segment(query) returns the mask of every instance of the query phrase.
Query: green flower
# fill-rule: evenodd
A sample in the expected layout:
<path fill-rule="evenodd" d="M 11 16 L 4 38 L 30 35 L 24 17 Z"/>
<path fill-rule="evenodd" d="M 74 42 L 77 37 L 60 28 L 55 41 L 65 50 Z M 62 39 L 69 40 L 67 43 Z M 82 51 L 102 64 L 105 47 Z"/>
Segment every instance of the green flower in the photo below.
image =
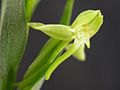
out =
<path fill-rule="evenodd" d="M 48 80 L 53 71 L 56 69 L 59 64 L 60 64 L 66 59 L 70 56 L 72 55 L 76 57 L 79 60 L 84 61 L 85 59 L 85 51 L 84 53 L 85 44 L 89 49 L 90 47 L 90 38 L 96 34 L 101 26 L 103 22 L 103 16 L 101 14 L 100 10 L 86 10 L 88 11 L 83 11 L 85 12 L 80 13 L 71 26 L 69 26 L 58 24 L 49 24 L 45 25 L 41 23 L 29 23 L 29 27 L 30 26 L 35 29 L 38 30 L 42 31 L 44 33 L 49 36 L 53 38 L 67 42 L 69 42 L 67 46 L 65 48 L 67 51 L 64 53 L 53 62 L 53 63 L 48 69 L 46 73 L 46 80 Z"/>
<path fill-rule="evenodd" d="M 81 61 L 85 60 L 85 55 L 84 51 L 85 45 L 85 43 L 87 47 L 90 48 L 90 38 L 96 34 L 101 26 L 103 22 L 103 16 L 101 14 L 100 10 L 95 10 L 97 11 L 91 10 L 87 10 L 89 11 L 86 11 L 80 14 L 73 23 L 71 27 L 74 28 L 75 28 L 75 32 L 76 36 L 75 34 L 76 38 L 80 39 L 78 38 L 82 35 L 84 38 L 84 42 L 83 40 L 82 44 L 77 51 L 73 54 L 78 60 L 83 60 Z"/>

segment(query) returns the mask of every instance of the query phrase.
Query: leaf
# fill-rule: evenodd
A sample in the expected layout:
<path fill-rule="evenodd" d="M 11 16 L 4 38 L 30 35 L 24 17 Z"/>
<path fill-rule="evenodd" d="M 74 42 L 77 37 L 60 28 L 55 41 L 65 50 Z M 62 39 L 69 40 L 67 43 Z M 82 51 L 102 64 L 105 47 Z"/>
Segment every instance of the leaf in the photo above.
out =
<path fill-rule="evenodd" d="M 60 21 L 60 24 L 69 25 L 70 23 L 71 18 L 72 14 L 73 7 L 74 3 L 75 0 L 67 0 L 66 3 L 65 8 L 64 6 L 64 11 Z"/>
<path fill-rule="evenodd" d="M 0 18 L 1 16 L 0 27 L 0 68 L 0 83 L 2 87 L 2 90 L 11 90 L 13 89 L 13 85 L 15 78 L 17 68 L 21 59 L 23 55 L 26 43 L 27 37 L 26 25 L 25 12 L 24 0 L 2 0 L 2 8 Z"/>
<path fill-rule="evenodd" d="M 37 3 L 38 5 L 41 0 L 25 0 L 26 12 L 26 18 L 28 22 L 30 21 L 33 13 L 37 5 Z"/>
<path fill-rule="evenodd" d="M 61 40 L 67 41 L 72 40 L 73 36 L 74 36 L 72 32 L 73 31 L 71 27 L 69 26 L 57 24 L 53 24 L 43 25 L 41 27 L 41 23 L 39 26 L 38 23 L 34 24 L 36 23 L 32 24 L 33 23 L 29 24 L 32 28 L 39 30 L 51 37 L 56 39 Z"/>

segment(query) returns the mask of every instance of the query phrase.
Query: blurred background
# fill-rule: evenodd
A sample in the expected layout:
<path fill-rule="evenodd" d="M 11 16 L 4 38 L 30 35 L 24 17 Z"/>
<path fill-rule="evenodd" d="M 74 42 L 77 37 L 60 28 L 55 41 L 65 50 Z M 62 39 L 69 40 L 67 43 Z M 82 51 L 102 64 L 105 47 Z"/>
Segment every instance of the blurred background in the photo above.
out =
<path fill-rule="evenodd" d="M 75 0 L 75 3 L 72 17 L 71 22 L 73 22 L 76 16 L 81 12 L 85 10 L 92 9 L 100 9 L 102 12 L 104 16 L 104 23 L 100 30 L 91 40 L 91 48 L 89 49 L 86 48 L 86 58 L 87 56 L 86 62 L 81 62 L 77 60 L 73 57 L 71 57 L 59 66 L 52 75 L 49 81 L 46 81 L 43 86 L 41 90 L 120 90 L 120 39 L 120 9 L 120 0 Z M 63 11 L 64 5 L 66 1 L 67 0 L 41 0 L 41 2 L 38 6 L 36 10 L 32 19 L 32 21 L 42 22 L 47 24 L 48 23 L 58 23 Z M 36 31 L 31 29 L 30 32 L 29 39 L 27 44 L 27 48 L 21 64 L 20 70 L 19 70 L 17 79 L 18 81 L 22 79 L 23 74 L 26 70 L 26 69 L 30 64 L 36 56 L 49 37 L 38 31 Z"/>

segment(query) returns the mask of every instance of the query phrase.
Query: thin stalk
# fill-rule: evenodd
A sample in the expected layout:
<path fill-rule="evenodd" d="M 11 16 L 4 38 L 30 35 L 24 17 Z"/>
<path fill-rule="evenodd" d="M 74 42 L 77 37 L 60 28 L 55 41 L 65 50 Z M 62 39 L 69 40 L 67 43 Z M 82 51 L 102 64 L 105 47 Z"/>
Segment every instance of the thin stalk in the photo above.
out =
<path fill-rule="evenodd" d="M 46 79 L 47 81 L 50 77 L 52 73 L 58 66 L 59 65 L 69 57 L 80 47 L 76 47 L 76 45 L 74 43 L 69 51 L 68 49 L 64 54 L 57 58 L 54 62 L 49 68 L 46 73 Z M 78 44 L 78 46 L 79 46 L 79 45 Z"/>

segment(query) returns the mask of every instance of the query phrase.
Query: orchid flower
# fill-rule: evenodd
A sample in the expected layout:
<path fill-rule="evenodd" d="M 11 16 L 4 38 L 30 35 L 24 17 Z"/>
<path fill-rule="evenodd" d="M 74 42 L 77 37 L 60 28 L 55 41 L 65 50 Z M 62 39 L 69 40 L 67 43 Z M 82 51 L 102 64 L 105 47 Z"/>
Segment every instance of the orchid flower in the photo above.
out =
<path fill-rule="evenodd" d="M 50 77 L 52 73 L 58 66 L 59 65 L 64 61 L 70 56 L 72 55 L 76 57 L 79 60 L 84 61 L 85 59 L 85 51 L 84 53 L 85 44 L 89 49 L 90 47 L 90 38 L 96 34 L 101 26 L 103 22 L 103 14 L 102 16 L 100 10 L 88 10 L 86 11 L 85 11 L 79 14 L 78 16 L 72 24 L 71 26 L 64 25 L 58 24 L 45 24 L 47 25 L 40 23 L 29 23 L 28 25 L 33 28 L 37 30 L 39 30 L 49 36 L 55 39 L 61 40 L 67 42 L 69 42 L 67 46 L 66 44 L 65 50 L 66 48 L 66 52 L 64 53 L 56 59 L 53 63 L 48 69 L 46 73 L 46 79 L 47 81 Z"/>

